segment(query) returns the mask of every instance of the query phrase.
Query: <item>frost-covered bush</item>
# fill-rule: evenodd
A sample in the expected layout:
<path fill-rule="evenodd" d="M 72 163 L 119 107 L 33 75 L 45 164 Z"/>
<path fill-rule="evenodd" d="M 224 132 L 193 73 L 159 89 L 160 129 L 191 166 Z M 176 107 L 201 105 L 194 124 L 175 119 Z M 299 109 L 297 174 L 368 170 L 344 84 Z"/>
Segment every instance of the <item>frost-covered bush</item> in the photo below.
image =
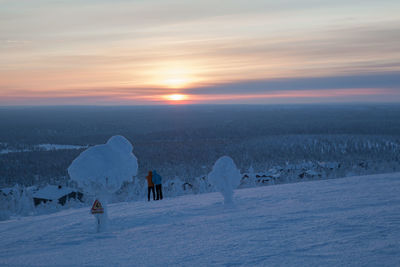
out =
<path fill-rule="evenodd" d="M 10 205 L 11 201 L 9 200 L 8 196 L 1 194 L 0 195 L 0 221 L 9 219 L 11 215 L 12 214 Z"/>
<path fill-rule="evenodd" d="M 88 192 L 94 194 L 97 199 L 101 202 L 104 209 L 104 214 L 96 214 L 97 222 L 97 231 L 101 231 L 106 229 L 108 220 L 107 217 L 107 204 L 112 193 L 117 192 L 125 182 L 132 181 L 133 177 L 137 175 L 138 166 L 137 159 L 132 152 L 133 146 L 124 136 L 113 136 L 108 140 L 106 144 L 97 145 L 89 148 L 81 153 L 72 163 L 68 169 L 68 172 L 72 180 L 76 181 L 79 186 Z"/>
<path fill-rule="evenodd" d="M 33 199 L 32 195 L 26 189 L 22 189 L 20 192 L 18 204 L 18 207 L 17 214 L 24 216 L 27 216 L 32 214 L 34 210 L 34 206 Z"/>
<path fill-rule="evenodd" d="M 185 194 L 189 190 L 185 191 L 184 188 L 184 182 L 178 178 L 173 178 L 166 181 L 165 181 L 163 185 L 163 189 L 164 195 L 167 195 L 171 197 L 180 196 Z"/>
<path fill-rule="evenodd" d="M 15 185 L 14 187 L 4 190 L 0 192 L 0 220 L 6 220 L 10 218 L 10 216 L 25 216 L 33 214 L 35 211 L 32 195 L 30 188 L 27 188 L 19 185 Z"/>
<path fill-rule="evenodd" d="M 105 190 L 110 193 L 117 191 L 121 187 L 124 182 L 129 181 L 137 174 L 138 166 L 137 159 L 132 152 L 133 147 L 129 141 L 122 136 L 112 136 L 106 144 L 97 145 L 89 148 L 81 153 L 72 163 L 68 169 L 68 172 L 72 180 L 76 181 L 81 188 L 94 193 Z"/>
<path fill-rule="evenodd" d="M 134 179 L 132 182 L 128 182 L 124 183 L 120 189 L 112 195 L 112 197 L 111 202 L 115 203 L 118 202 L 135 201 L 142 200 L 146 197 L 147 191 L 147 183 L 143 180 L 138 179 Z"/>
<path fill-rule="evenodd" d="M 212 185 L 209 181 L 207 176 L 204 176 L 200 177 L 194 178 L 192 191 L 195 193 L 208 193 L 214 191 L 214 189 Z"/>
<path fill-rule="evenodd" d="M 233 190 L 237 188 L 240 183 L 241 177 L 242 177 L 234 162 L 231 158 L 227 156 L 223 156 L 217 160 L 213 167 L 212 171 L 208 175 L 208 180 L 224 197 L 225 204 L 229 204 L 232 203 L 233 197 Z"/>
<path fill-rule="evenodd" d="M 247 172 L 242 178 L 240 184 L 239 188 L 244 188 L 255 187 L 256 185 L 256 175 L 253 167 L 251 166 L 250 166 Z"/>

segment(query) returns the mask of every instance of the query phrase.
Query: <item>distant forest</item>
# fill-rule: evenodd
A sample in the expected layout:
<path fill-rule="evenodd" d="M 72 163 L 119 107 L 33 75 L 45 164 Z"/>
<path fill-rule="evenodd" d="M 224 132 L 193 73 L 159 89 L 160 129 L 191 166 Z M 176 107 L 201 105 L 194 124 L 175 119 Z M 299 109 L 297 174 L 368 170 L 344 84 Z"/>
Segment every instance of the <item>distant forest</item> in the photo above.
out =
<path fill-rule="evenodd" d="M 68 180 L 67 169 L 72 160 L 80 154 L 84 149 L 43 150 L 34 146 L 41 144 L 92 145 L 104 143 L 113 135 L 119 134 L 124 136 L 132 142 L 139 164 L 138 179 L 143 179 L 148 170 L 157 169 L 166 178 L 179 178 L 185 181 L 207 174 L 216 160 L 223 155 L 230 155 L 244 173 L 252 166 L 256 172 L 266 171 L 273 166 L 306 162 L 322 162 L 334 161 L 342 164 L 341 175 L 356 171 L 354 166 L 362 167 L 362 172 L 371 173 L 400 170 L 400 105 L 347 105 L 278 105 L 260 106 L 256 105 L 194 106 L 93 107 L 0 107 L 0 188 L 17 184 L 27 185 L 53 183 L 64 183 Z"/>

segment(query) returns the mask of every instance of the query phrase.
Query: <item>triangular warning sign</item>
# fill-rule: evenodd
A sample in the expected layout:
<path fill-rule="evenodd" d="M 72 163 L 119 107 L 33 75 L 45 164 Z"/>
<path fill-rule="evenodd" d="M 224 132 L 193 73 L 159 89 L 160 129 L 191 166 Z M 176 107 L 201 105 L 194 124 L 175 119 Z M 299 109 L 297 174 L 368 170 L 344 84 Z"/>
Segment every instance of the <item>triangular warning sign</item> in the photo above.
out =
<path fill-rule="evenodd" d="M 100 214 L 104 213 L 104 210 L 99 200 L 96 199 L 91 209 L 91 213 L 94 214 Z"/>

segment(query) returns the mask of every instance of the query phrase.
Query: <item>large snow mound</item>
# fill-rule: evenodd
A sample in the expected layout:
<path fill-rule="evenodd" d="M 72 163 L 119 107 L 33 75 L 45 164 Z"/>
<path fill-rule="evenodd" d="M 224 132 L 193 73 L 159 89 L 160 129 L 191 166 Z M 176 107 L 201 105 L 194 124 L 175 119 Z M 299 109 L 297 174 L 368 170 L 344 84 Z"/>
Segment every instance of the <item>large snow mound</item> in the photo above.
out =
<path fill-rule="evenodd" d="M 72 180 L 76 181 L 80 187 L 91 192 L 104 188 L 111 192 L 118 190 L 125 181 L 131 181 L 137 174 L 138 166 L 137 159 L 132 152 L 133 146 L 124 136 L 113 136 L 108 140 L 106 144 L 97 145 L 89 148 L 81 153 L 72 163 L 68 169 L 68 172 Z"/>

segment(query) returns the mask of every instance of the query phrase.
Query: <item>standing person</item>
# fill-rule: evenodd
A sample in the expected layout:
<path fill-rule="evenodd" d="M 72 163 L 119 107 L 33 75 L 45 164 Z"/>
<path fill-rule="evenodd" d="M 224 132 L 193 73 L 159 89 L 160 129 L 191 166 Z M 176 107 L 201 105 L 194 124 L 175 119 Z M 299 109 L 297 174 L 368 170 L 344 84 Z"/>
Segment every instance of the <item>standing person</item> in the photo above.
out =
<path fill-rule="evenodd" d="M 152 190 L 153 196 L 153 200 L 155 200 L 155 191 L 154 184 L 152 180 L 153 180 L 153 179 L 152 175 L 153 176 L 151 171 L 149 171 L 148 175 L 146 177 L 148 185 L 148 201 L 150 201 L 150 194 Z"/>
<path fill-rule="evenodd" d="M 157 196 L 156 200 L 161 200 L 163 199 L 162 190 L 162 177 L 155 171 L 157 170 L 153 170 L 152 177 L 153 175 L 153 183 L 155 184 L 156 188 L 156 192 Z"/>

